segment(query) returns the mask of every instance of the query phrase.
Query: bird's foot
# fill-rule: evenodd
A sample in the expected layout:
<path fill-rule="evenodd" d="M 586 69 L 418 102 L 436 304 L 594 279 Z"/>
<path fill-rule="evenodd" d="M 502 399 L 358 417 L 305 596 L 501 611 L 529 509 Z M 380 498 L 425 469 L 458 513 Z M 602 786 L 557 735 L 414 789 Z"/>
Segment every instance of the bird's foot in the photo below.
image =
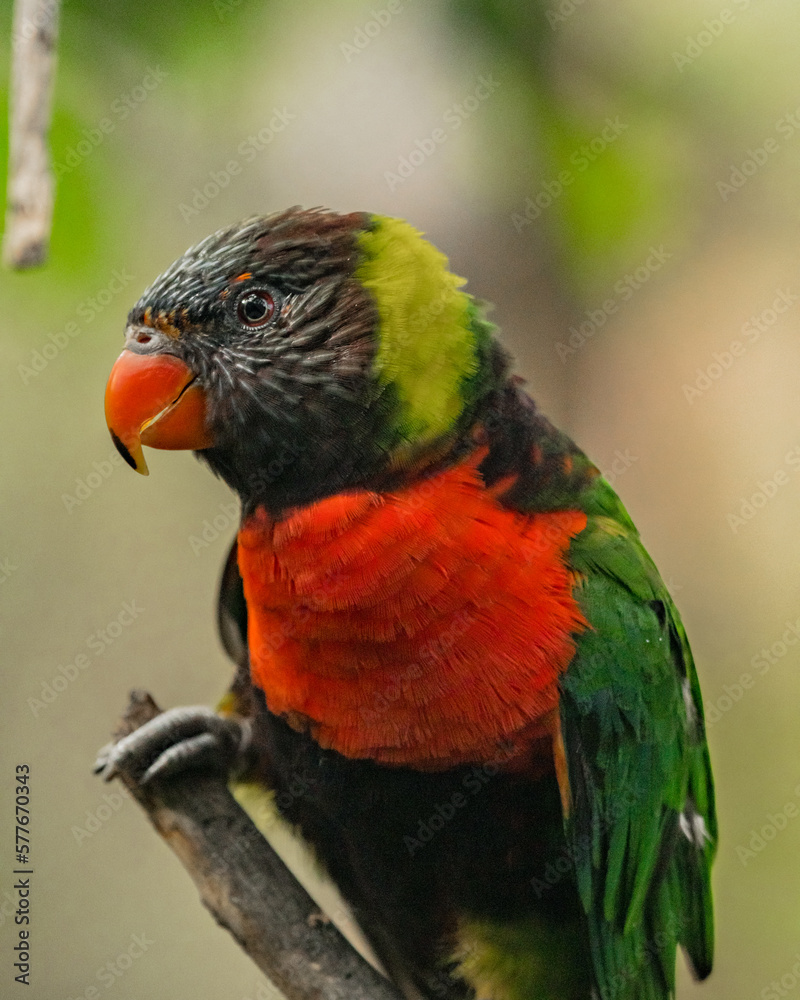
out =
<path fill-rule="evenodd" d="M 209 769 L 228 774 L 243 767 L 249 756 L 252 728 L 248 720 L 237 717 L 222 717 L 206 706 L 175 707 L 163 712 L 117 742 L 109 743 L 100 750 L 93 770 L 107 782 L 121 773 L 139 785 L 145 785 L 154 779 L 161 779 L 189 769 Z"/>

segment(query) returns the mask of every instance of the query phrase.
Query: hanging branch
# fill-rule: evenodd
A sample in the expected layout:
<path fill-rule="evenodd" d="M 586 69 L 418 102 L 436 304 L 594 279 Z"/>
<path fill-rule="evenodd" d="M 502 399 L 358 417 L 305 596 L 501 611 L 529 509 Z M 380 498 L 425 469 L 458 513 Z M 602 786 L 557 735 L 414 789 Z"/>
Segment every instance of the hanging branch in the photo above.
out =
<path fill-rule="evenodd" d="M 122 775 L 123 782 L 192 877 L 205 905 L 220 924 L 228 929 L 246 953 L 289 1000 L 401 1000 L 400 993 L 355 950 L 332 923 L 321 915 L 317 906 L 233 798 L 222 775 L 187 772 L 142 788 Z M 116 738 L 120 739 L 161 713 L 148 693 L 133 691 Z"/>
<path fill-rule="evenodd" d="M 54 193 L 54 181 L 50 163 L 48 143 L 56 52 L 60 0 L 15 0 L 12 36 L 12 61 L 10 109 L 9 164 L 6 219 L 3 247 L 4 263 L 11 268 L 22 269 L 40 264 L 45 260 L 50 238 Z"/>

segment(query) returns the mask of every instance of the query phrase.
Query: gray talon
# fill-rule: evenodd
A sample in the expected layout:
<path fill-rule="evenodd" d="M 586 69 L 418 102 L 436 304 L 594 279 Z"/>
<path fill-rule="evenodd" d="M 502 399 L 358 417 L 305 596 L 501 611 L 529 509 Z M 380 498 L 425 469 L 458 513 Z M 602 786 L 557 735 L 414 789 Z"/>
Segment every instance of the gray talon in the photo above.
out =
<path fill-rule="evenodd" d="M 201 767 L 229 772 L 246 755 L 250 740 L 250 725 L 248 721 L 221 717 L 206 706 L 177 707 L 164 712 L 118 742 L 108 744 L 100 750 L 94 768 L 94 773 L 100 773 L 104 781 L 109 781 L 122 771 L 142 785 L 156 778 L 165 778 L 187 769 Z"/>
<path fill-rule="evenodd" d="M 206 766 L 210 768 L 220 768 L 220 750 L 217 737 L 213 733 L 207 732 L 187 739 L 170 747 L 162 753 L 143 775 L 140 783 L 144 785 L 154 778 L 162 778 L 179 772 L 189 767 Z"/>
<path fill-rule="evenodd" d="M 102 771 L 107 764 L 109 756 L 115 744 L 113 742 L 109 742 L 98 751 L 97 759 L 93 767 L 93 773 L 98 773 Z"/>

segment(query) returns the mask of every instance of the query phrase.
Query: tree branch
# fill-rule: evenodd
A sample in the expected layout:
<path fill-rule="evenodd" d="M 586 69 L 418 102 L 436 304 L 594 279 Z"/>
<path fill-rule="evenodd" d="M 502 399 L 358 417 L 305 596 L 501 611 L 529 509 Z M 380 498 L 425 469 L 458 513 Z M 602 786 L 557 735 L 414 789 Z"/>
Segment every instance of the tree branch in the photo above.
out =
<path fill-rule="evenodd" d="M 54 185 L 48 146 L 60 0 L 16 0 L 12 34 L 12 56 L 9 164 L 6 219 L 3 249 L 4 261 L 8 267 L 22 269 L 42 263 L 46 258 L 51 229 Z"/>
<path fill-rule="evenodd" d="M 178 857 L 198 887 L 202 901 L 220 925 L 225 926 L 256 965 L 291 1000 L 401 1000 L 400 993 L 355 950 L 333 924 L 320 918 L 319 908 L 252 823 L 230 793 L 223 777 L 204 772 L 188 772 L 142 788 L 123 776 L 123 782 L 148 815 L 156 829 Z M 161 713 L 148 693 L 134 690 L 115 739 L 121 738 Z"/>

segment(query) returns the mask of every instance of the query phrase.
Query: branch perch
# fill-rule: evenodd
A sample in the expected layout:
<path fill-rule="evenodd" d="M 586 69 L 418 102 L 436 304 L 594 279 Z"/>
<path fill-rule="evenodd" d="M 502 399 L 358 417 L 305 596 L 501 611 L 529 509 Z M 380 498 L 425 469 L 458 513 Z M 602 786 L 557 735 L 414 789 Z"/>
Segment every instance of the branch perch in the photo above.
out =
<path fill-rule="evenodd" d="M 223 777 L 204 772 L 187 773 L 142 788 L 122 776 L 123 782 L 196 883 L 202 901 L 219 923 L 228 929 L 245 952 L 289 1000 L 401 1000 L 400 993 L 355 950 L 332 923 L 320 919 L 319 907 L 300 885 L 229 792 Z M 134 690 L 115 738 L 121 738 L 161 713 L 148 693 Z"/>
<path fill-rule="evenodd" d="M 4 262 L 11 268 L 23 269 L 42 263 L 46 258 L 51 229 L 54 194 L 54 184 L 48 145 L 60 0 L 16 0 L 12 33 L 12 61 L 10 109 L 9 164 L 6 219 L 3 249 Z"/>

